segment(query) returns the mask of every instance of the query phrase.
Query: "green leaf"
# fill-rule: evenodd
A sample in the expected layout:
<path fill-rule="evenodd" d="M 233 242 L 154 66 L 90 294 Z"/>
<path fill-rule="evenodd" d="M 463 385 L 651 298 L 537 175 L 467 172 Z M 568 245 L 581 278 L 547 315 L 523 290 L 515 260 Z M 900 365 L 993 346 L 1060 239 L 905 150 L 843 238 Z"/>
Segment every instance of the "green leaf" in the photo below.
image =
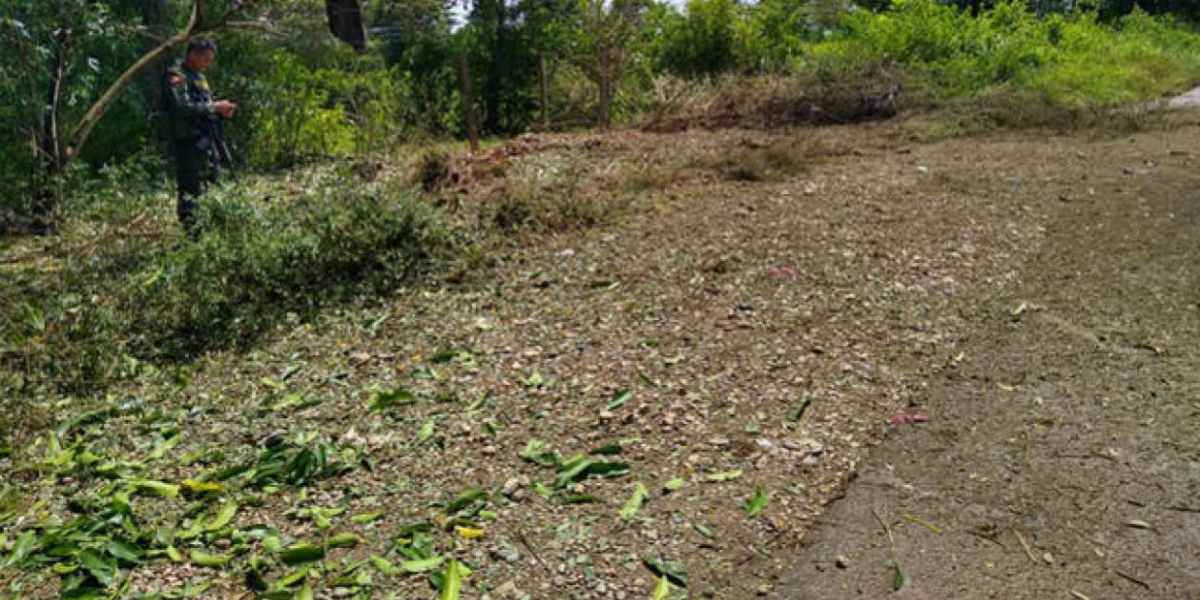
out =
<path fill-rule="evenodd" d="M 603 500 L 597 496 L 589 494 L 578 494 L 565 497 L 562 501 L 564 505 L 603 503 Z"/>
<path fill-rule="evenodd" d="M 285 564 L 289 566 L 320 561 L 324 559 L 326 555 L 326 549 L 323 547 L 314 546 L 303 544 L 291 546 L 280 554 L 280 560 Z"/>
<path fill-rule="evenodd" d="M 353 533 L 343 533 L 333 537 L 326 541 L 325 548 L 347 548 L 356 546 L 362 541 L 361 537 Z"/>
<path fill-rule="evenodd" d="M 561 463 L 561 459 L 557 453 L 553 451 L 547 443 L 541 440 L 535 439 L 530 439 L 521 454 L 522 458 L 530 462 L 543 466 L 559 466 Z"/>
<path fill-rule="evenodd" d="M 893 559 L 891 565 L 894 571 L 894 578 L 892 587 L 893 591 L 899 591 L 904 587 L 906 580 L 905 572 L 899 562 Z"/>
<path fill-rule="evenodd" d="M 640 481 L 635 484 L 633 493 L 619 513 L 620 517 L 625 520 L 629 520 L 633 518 L 640 509 L 644 501 L 648 495 L 648 491 Z"/>
<path fill-rule="evenodd" d="M 618 462 L 597 461 L 583 457 L 576 457 L 564 464 L 564 469 L 553 482 L 553 487 L 562 488 L 576 481 L 586 478 L 608 478 L 619 477 L 629 473 L 630 467 L 628 463 Z"/>
<path fill-rule="evenodd" d="M 936 534 L 941 535 L 945 532 L 940 527 L 918 516 L 907 513 L 901 513 L 901 517 L 909 521 L 927 528 Z"/>
<path fill-rule="evenodd" d="M 148 460 L 156 460 L 161 458 L 182 440 L 181 436 L 178 433 L 157 443 L 155 447 L 148 456 Z"/>
<path fill-rule="evenodd" d="M 447 363 L 454 359 L 457 356 L 457 352 L 451 349 L 447 349 L 439 352 L 432 356 L 430 360 L 435 364 L 442 364 Z"/>
<path fill-rule="evenodd" d="M 423 444 L 429 440 L 433 436 L 436 425 L 431 418 L 424 423 L 419 432 L 417 439 L 417 444 Z"/>
<path fill-rule="evenodd" d="M 448 563 L 443 574 L 443 582 L 440 600 L 459 600 L 461 591 L 461 579 L 462 575 L 459 562 L 452 558 Z"/>
<path fill-rule="evenodd" d="M 129 563 L 137 563 L 141 561 L 143 554 L 140 548 L 121 540 L 113 539 L 105 543 L 105 551 L 110 555 L 119 560 Z"/>
<path fill-rule="evenodd" d="M 394 566 L 391 562 L 384 558 L 379 556 L 372 556 L 370 559 L 371 562 L 379 571 L 388 576 L 398 576 L 404 573 L 405 571 Z"/>
<path fill-rule="evenodd" d="M 615 455 L 620 454 L 623 450 L 619 444 L 607 444 L 591 450 L 590 454 L 595 455 Z"/>
<path fill-rule="evenodd" d="M 794 408 L 786 415 L 786 420 L 793 423 L 798 422 L 808 408 L 811 402 L 810 398 L 805 398 Z"/>
<path fill-rule="evenodd" d="M 238 503 L 230 501 L 231 502 L 225 502 L 213 520 L 204 526 L 204 531 L 209 532 L 218 531 L 230 523 L 236 514 L 239 508 Z"/>
<path fill-rule="evenodd" d="M 110 586 L 116 579 L 118 572 L 118 568 L 115 559 L 107 558 L 92 550 L 84 550 L 76 554 L 76 560 L 86 568 L 100 583 L 106 587 Z"/>
<path fill-rule="evenodd" d="M 314 600 L 313 592 L 309 584 L 305 583 L 297 593 L 294 600 Z"/>
<path fill-rule="evenodd" d="M 486 490 L 478 489 L 471 489 L 461 494 L 443 510 L 443 514 L 450 516 L 454 515 L 473 505 L 482 501 L 485 505 L 490 495 Z"/>
<path fill-rule="evenodd" d="M 758 488 L 754 496 L 742 505 L 746 511 L 748 516 L 753 518 L 762 512 L 769 503 L 769 494 L 762 488 Z"/>
<path fill-rule="evenodd" d="M 709 474 L 706 479 L 711 482 L 724 482 L 740 478 L 743 474 L 743 470 L 739 468 L 734 470 Z"/>
<path fill-rule="evenodd" d="M 401 563 L 401 570 L 411 573 L 422 573 L 435 570 L 441 566 L 445 560 L 443 556 L 435 556 L 425 559 L 405 561 Z"/>
<path fill-rule="evenodd" d="M 663 576 L 658 579 L 658 583 L 655 588 L 652 600 L 667 600 L 671 590 L 671 585 L 667 577 Z"/>
<path fill-rule="evenodd" d="M 223 567 L 231 561 L 231 557 L 219 555 L 209 554 L 199 550 L 192 550 L 190 553 L 190 558 L 193 563 L 200 566 L 215 568 Z"/>
<path fill-rule="evenodd" d="M 518 377 L 518 381 L 524 386 L 528 388 L 540 388 L 546 386 L 546 380 L 539 371 L 535 370 L 531 375 L 525 378 Z"/>
<path fill-rule="evenodd" d="M 698 522 L 693 522 L 692 525 L 695 530 L 699 533 L 705 537 L 709 539 L 715 539 L 716 537 L 713 531 L 707 526 L 702 523 Z"/>
<path fill-rule="evenodd" d="M 360 524 L 364 524 L 372 522 L 381 517 L 384 513 L 384 511 L 377 511 L 375 512 L 358 514 L 351 516 L 349 520 L 353 523 Z"/>
<path fill-rule="evenodd" d="M 19 566 L 32 552 L 38 542 L 38 538 L 33 531 L 26 531 L 14 544 L 12 552 L 3 564 L 4 568 L 15 566 Z"/>
<path fill-rule="evenodd" d="M 135 480 L 128 482 L 135 490 L 159 496 L 165 498 L 175 498 L 180 493 L 180 486 L 152 480 Z"/>
<path fill-rule="evenodd" d="M 619 408 L 629 402 L 633 398 L 633 394 L 630 390 L 626 389 L 615 392 L 610 402 L 606 405 L 605 409 L 610 411 Z"/>
<path fill-rule="evenodd" d="M 678 562 L 668 561 L 659 556 L 644 556 L 643 561 L 644 565 L 657 577 L 665 577 L 673 585 L 683 588 L 687 587 L 687 575 L 684 566 Z"/>
<path fill-rule="evenodd" d="M 399 388 L 390 392 L 378 392 L 373 395 L 366 405 L 369 410 L 383 410 L 397 405 L 412 404 L 416 401 L 415 396 L 407 390 L 402 388 Z"/>
<path fill-rule="evenodd" d="M 562 488 L 579 479 L 583 478 L 585 472 L 592 462 L 584 457 L 577 457 L 562 465 L 563 469 L 555 479 L 552 484 L 555 488 Z"/>
<path fill-rule="evenodd" d="M 679 477 L 670 480 L 664 484 L 663 489 L 665 493 L 676 491 L 682 488 L 686 485 L 686 479 Z"/>
<path fill-rule="evenodd" d="M 475 400 L 466 408 L 467 412 L 475 412 L 483 407 L 491 397 L 491 391 L 486 391 Z"/>

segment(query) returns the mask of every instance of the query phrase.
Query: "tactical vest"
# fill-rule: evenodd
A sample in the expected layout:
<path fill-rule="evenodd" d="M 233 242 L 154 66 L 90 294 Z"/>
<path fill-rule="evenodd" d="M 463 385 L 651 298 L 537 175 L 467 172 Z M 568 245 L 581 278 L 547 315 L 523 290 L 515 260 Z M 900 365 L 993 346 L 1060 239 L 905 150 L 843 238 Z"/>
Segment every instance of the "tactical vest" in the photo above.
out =
<path fill-rule="evenodd" d="M 193 70 L 181 62 L 166 71 L 163 83 L 163 99 L 164 127 L 166 136 L 172 138 L 198 138 L 202 134 L 197 124 L 199 118 L 213 113 L 213 96 L 207 80 L 203 74 Z"/>

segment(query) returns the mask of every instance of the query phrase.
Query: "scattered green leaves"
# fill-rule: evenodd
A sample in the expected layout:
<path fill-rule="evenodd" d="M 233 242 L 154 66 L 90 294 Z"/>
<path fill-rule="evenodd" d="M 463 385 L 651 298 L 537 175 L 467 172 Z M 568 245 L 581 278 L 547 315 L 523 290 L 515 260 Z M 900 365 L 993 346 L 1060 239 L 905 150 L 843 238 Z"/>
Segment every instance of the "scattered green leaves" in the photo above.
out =
<path fill-rule="evenodd" d="M 541 466 L 559 466 L 561 463 L 561 458 L 557 453 L 553 451 L 549 444 L 544 441 L 536 439 L 530 439 L 521 454 L 522 458 L 528 461 Z"/>
<path fill-rule="evenodd" d="M 577 455 L 561 465 L 559 474 L 551 484 L 556 488 L 563 488 L 572 483 L 588 478 L 611 478 L 623 476 L 630 471 L 629 463 L 604 461 L 589 458 L 585 455 Z"/>
<path fill-rule="evenodd" d="M 757 488 L 755 495 L 744 503 L 743 507 L 746 511 L 748 516 L 752 518 L 755 517 L 765 509 L 769 503 L 769 494 L 762 488 Z"/>
<path fill-rule="evenodd" d="M 707 481 L 712 482 L 724 482 L 734 480 L 739 478 L 743 475 L 743 471 L 741 468 L 728 471 L 711 473 L 706 478 Z"/>
<path fill-rule="evenodd" d="M 622 407 L 632 399 L 633 395 L 631 391 L 627 389 L 615 392 L 610 401 L 606 406 L 605 409 L 610 411 Z"/>
<path fill-rule="evenodd" d="M 394 406 L 412 404 L 416 402 L 415 396 L 409 391 L 403 388 L 399 388 L 389 392 L 377 392 L 371 396 L 366 405 L 369 410 L 384 410 Z"/>
<path fill-rule="evenodd" d="M 673 585 L 683 588 L 687 587 L 687 574 L 684 566 L 680 563 L 666 560 L 660 556 L 643 556 L 643 564 L 657 577 L 665 578 Z"/>
<path fill-rule="evenodd" d="M 619 516 L 625 520 L 629 520 L 633 518 L 640 509 L 643 503 L 648 496 L 648 492 L 645 486 L 640 482 L 634 484 L 634 490 L 631 496 L 620 511 Z"/>
<path fill-rule="evenodd" d="M 444 572 L 443 577 L 442 591 L 440 596 L 440 600 L 458 600 L 460 599 L 463 571 L 460 564 L 457 560 L 452 558 L 448 563 Z"/>
<path fill-rule="evenodd" d="M 314 546 L 306 544 L 297 544 L 283 551 L 279 556 L 280 560 L 286 565 L 291 566 L 321 561 L 326 557 L 326 548 L 323 546 Z"/>

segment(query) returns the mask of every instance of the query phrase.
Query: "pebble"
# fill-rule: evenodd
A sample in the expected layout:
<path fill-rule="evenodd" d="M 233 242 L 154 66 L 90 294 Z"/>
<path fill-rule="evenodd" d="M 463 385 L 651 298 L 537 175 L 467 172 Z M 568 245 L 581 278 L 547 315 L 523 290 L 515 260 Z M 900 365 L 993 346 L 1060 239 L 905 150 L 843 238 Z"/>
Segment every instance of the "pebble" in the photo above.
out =
<path fill-rule="evenodd" d="M 842 569 L 846 569 L 850 566 L 850 561 L 848 557 L 844 555 L 838 555 L 835 559 L 835 564 L 838 568 Z"/>

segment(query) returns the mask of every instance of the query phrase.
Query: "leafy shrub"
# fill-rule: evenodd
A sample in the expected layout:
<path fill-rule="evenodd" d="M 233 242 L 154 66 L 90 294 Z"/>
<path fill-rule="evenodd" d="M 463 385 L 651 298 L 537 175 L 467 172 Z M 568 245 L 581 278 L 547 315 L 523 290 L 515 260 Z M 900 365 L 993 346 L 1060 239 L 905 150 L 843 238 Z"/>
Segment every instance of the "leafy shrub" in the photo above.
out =
<path fill-rule="evenodd" d="M 304 192 L 288 197 L 294 183 L 283 181 L 275 185 L 249 185 L 211 190 L 202 204 L 203 237 L 195 243 L 182 239 L 160 196 L 102 194 L 124 207 L 119 217 L 112 208 L 104 216 L 115 226 L 74 222 L 40 262 L 6 274 L 0 285 L 0 359 L 4 364 L 0 389 L 31 390 L 42 386 L 86 393 L 122 377 L 135 375 L 148 363 L 168 363 L 214 349 L 244 346 L 291 314 L 308 319 L 326 302 L 390 290 L 414 270 L 440 240 L 430 216 L 410 192 L 380 183 L 354 184 L 343 170 L 326 171 L 304 182 Z"/>
<path fill-rule="evenodd" d="M 969 12 L 930 0 L 896 0 L 889 11 L 878 13 L 859 11 L 845 14 L 841 28 L 828 40 L 812 45 L 797 65 L 799 71 L 824 80 L 838 79 L 881 60 L 896 61 L 908 89 L 916 89 L 920 98 L 942 104 L 969 97 L 992 98 L 991 105 L 1019 107 L 1031 101 L 1045 105 L 1031 124 L 1042 124 L 1073 112 L 1156 98 L 1184 88 L 1200 77 L 1200 37 L 1171 21 L 1136 12 L 1110 25 L 1099 23 L 1094 12 L 1038 18 L 1020 1 L 1003 2 L 973 18 Z M 1008 124 L 1020 124 L 1021 119 L 1010 117 Z"/>

